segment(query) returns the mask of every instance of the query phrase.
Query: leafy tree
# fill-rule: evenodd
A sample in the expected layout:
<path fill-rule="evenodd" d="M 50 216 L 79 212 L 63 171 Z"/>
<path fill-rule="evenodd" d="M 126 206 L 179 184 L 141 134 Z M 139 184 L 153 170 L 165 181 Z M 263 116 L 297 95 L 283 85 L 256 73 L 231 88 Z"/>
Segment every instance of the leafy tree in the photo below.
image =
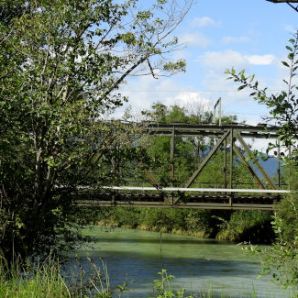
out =
<path fill-rule="evenodd" d="M 133 73 L 142 65 L 147 67 L 149 73 L 156 77 L 157 64 L 162 71 L 173 72 L 184 69 L 185 61 L 169 62 L 157 59 L 177 47 L 177 39 L 172 37 L 172 33 L 187 12 L 191 3 L 186 1 L 183 9 L 179 10 L 172 1 L 156 0 L 151 7 L 141 6 L 138 1 L 86 0 L 76 1 L 19 0 L 15 1 L 1 0 L 0 5 L 1 16 L 0 27 L 0 190 L 1 213 L 0 226 L 0 246 L 5 257 L 9 260 L 15 255 L 23 256 L 50 251 L 62 237 L 70 239 L 72 228 L 72 192 L 81 184 L 95 185 L 99 183 L 92 175 L 99 175 L 107 169 L 101 167 L 103 161 L 117 159 L 106 154 L 119 154 L 119 150 L 114 152 L 117 130 L 98 123 L 105 111 L 114 109 L 127 99 L 117 90 L 129 75 Z"/>
<path fill-rule="evenodd" d="M 298 199 L 297 195 L 298 151 L 297 143 L 298 129 L 298 98 L 297 93 L 298 87 L 297 83 L 298 55 L 298 30 L 289 41 L 286 47 L 288 54 L 287 59 L 281 63 L 289 70 L 289 79 L 283 80 L 286 89 L 276 94 L 268 94 L 267 88 L 260 88 L 259 84 L 254 75 L 250 76 L 246 75 L 245 71 L 240 71 L 238 74 L 235 69 L 228 70 L 229 78 L 240 84 L 239 90 L 247 88 L 252 90 L 251 96 L 259 102 L 265 104 L 269 108 L 270 116 L 267 120 L 274 119 L 280 127 L 279 132 L 279 136 L 283 145 L 287 148 L 291 148 L 289 155 L 286 159 L 289 173 L 289 187 L 294 192 L 285 197 L 277 207 L 273 223 L 277 240 L 273 248 L 265 251 L 263 255 L 264 269 L 266 273 L 271 273 L 275 280 L 285 286 L 293 285 L 297 287 L 298 283 L 298 243 L 297 232 L 298 220 L 297 205 Z"/>

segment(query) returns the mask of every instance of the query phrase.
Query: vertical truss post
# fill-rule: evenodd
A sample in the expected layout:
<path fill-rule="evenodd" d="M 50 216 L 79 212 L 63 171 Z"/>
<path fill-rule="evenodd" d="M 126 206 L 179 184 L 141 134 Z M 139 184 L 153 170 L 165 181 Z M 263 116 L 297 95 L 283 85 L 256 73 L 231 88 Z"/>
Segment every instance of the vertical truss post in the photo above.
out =
<path fill-rule="evenodd" d="M 230 171 L 229 184 L 229 188 L 232 189 L 233 187 L 233 170 L 234 148 L 234 132 L 233 127 L 230 131 Z M 229 201 L 229 205 L 232 206 L 232 199 L 233 193 L 230 193 Z"/>
<path fill-rule="evenodd" d="M 170 171 L 171 179 L 172 182 L 171 183 L 173 187 L 174 176 L 175 174 L 174 163 L 175 146 L 175 130 L 173 126 L 171 137 L 170 148 L 170 157 L 171 167 Z"/>
<path fill-rule="evenodd" d="M 224 188 L 227 188 L 228 184 L 227 175 L 227 141 L 225 138 L 224 145 Z"/>
<path fill-rule="evenodd" d="M 277 147 L 278 151 L 277 153 L 278 159 L 278 167 L 277 171 L 278 181 L 278 185 L 280 189 L 281 185 L 281 169 L 280 154 L 280 138 L 277 138 L 277 143 L 278 149 Z"/>
<path fill-rule="evenodd" d="M 218 125 L 221 126 L 222 124 L 221 117 L 222 119 L 222 107 L 221 100 L 222 102 L 221 96 L 216 102 L 214 106 L 213 115 L 213 121 L 215 125 L 216 123 L 216 110 L 218 107 L 218 117 L 219 117 L 218 121 L 219 121 Z"/>
<path fill-rule="evenodd" d="M 201 148 L 200 150 L 201 142 L 199 138 L 198 139 L 197 151 L 198 161 L 198 166 L 199 166 L 201 159 Z"/>

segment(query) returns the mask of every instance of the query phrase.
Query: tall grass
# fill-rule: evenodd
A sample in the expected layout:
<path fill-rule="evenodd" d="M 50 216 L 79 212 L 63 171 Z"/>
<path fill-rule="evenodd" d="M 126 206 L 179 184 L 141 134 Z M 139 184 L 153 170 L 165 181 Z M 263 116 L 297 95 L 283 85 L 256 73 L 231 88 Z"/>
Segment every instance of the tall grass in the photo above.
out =
<path fill-rule="evenodd" d="M 93 269 L 93 273 L 91 274 L 79 269 L 76 273 L 75 283 L 69 281 L 66 276 L 61 276 L 61 269 L 59 263 L 50 259 L 44 264 L 33 265 L 29 262 L 20 266 L 18 261 L 8 270 L 6 264 L 0 259 L 0 298 L 71 298 L 85 298 L 89 297 L 104 298 L 112 298 L 111 290 L 110 290 L 107 271 L 101 272 L 90 259 L 90 265 Z"/>
<path fill-rule="evenodd" d="M 4 264 L 1 264 L 0 271 L 0 298 L 35 298 L 39 297 L 50 298 L 62 298 L 71 297 L 71 294 L 59 272 L 59 267 L 55 264 L 42 265 L 32 271 L 26 270 L 19 270 L 20 268 L 16 266 L 10 270 L 9 275 L 5 269 Z"/>

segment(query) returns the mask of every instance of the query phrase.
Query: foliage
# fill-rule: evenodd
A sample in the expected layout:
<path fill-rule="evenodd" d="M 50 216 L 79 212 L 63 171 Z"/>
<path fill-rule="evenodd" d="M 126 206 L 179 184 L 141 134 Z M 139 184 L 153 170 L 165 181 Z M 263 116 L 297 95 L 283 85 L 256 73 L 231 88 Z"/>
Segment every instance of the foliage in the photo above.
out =
<path fill-rule="evenodd" d="M 266 104 L 270 111 L 271 119 L 275 119 L 280 128 L 278 133 L 283 145 L 288 149 L 289 156 L 287 157 L 286 162 L 288 169 L 289 185 L 292 193 L 286 196 L 277 206 L 273 222 L 273 226 L 276 234 L 277 240 L 273 247 L 262 252 L 264 272 L 272 275 L 275 281 L 285 286 L 292 286 L 297 287 L 298 283 L 298 247 L 297 238 L 298 232 L 297 193 L 298 161 L 297 157 L 298 107 L 298 100 L 297 93 L 298 87 L 296 83 L 298 64 L 298 30 L 290 40 L 286 48 L 288 52 L 287 60 L 282 61 L 283 66 L 287 68 L 289 72 L 289 76 L 288 80 L 283 80 L 286 86 L 286 90 L 279 92 L 281 93 L 268 95 L 267 88 L 260 88 L 259 83 L 254 76 L 247 76 L 243 70 L 238 73 L 233 69 L 226 72 L 231 76 L 229 78 L 240 84 L 239 90 L 246 88 L 252 89 L 251 96 L 259 102 Z"/>
<path fill-rule="evenodd" d="M 289 246 L 288 243 L 282 243 L 278 242 L 280 243 L 274 244 L 272 248 L 263 250 L 261 253 L 262 259 L 262 274 L 271 275 L 274 281 L 285 288 L 292 287 L 298 291 L 298 255 L 297 242 L 293 248 L 293 246 Z"/>
<path fill-rule="evenodd" d="M 220 240 L 227 240 L 235 242 L 266 243 L 272 243 L 275 237 L 271 223 L 272 219 L 271 212 L 257 211 L 218 211 L 190 209 L 164 208 L 131 208 L 115 207 L 112 209 L 102 208 L 96 216 L 99 224 L 104 225 L 131 228 L 138 228 L 153 231 L 193 235 L 199 237 L 205 237 L 216 238 Z"/>
<path fill-rule="evenodd" d="M 102 225 L 132 228 L 139 228 L 147 230 L 174 233 L 180 233 L 189 234 L 201 237 L 214 237 L 218 231 L 219 220 L 212 215 L 214 215 L 211 211 L 191 209 L 159 208 L 132 208 L 114 207 L 113 209 L 109 208 L 101 208 L 97 215 L 93 215 L 92 221 L 96 218 L 98 223 Z M 227 216 L 227 214 L 220 214 L 223 216 Z"/>
<path fill-rule="evenodd" d="M 271 212 L 257 211 L 249 211 L 241 210 L 239 211 L 233 212 L 231 216 L 228 220 L 219 218 L 223 222 L 220 226 L 220 230 L 216 237 L 219 239 L 228 240 L 236 242 L 263 243 L 272 243 L 274 239 L 274 235 L 273 230 L 271 226 Z"/>
<path fill-rule="evenodd" d="M 190 112 L 185 108 L 177 105 L 173 105 L 169 107 L 161 103 L 158 102 L 153 104 L 150 110 L 146 110 L 142 111 L 143 118 L 147 121 L 152 121 L 160 123 L 177 123 L 192 124 L 209 123 L 212 117 L 212 113 L 210 111 L 206 110 L 202 107 L 198 106 L 194 106 Z"/>
<path fill-rule="evenodd" d="M 298 290 L 298 200 L 297 196 L 298 184 L 298 172 L 297 165 L 289 165 L 289 184 L 293 192 L 287 196 L 278 204 L 274 218 L 273 225 L 277 239 L 278 240 L 272 248 L 262 253 L 263 257 L 263 269 L 264 273 L 271 274 L 275 281 L 284 286 L 284 287 L 293 286 Z"/>
<path fill-rule="evenodd" d="M 75 283 L 62 273 L 63 271 L 58 262 L 54 262 L 50 259 L 48 259 L 40 265 L 30 263 L 29 261 L 21 264 L 16 261 L 8 274 L 4 269 L 5 265 L 0 267 L 0 296 L 6 298 L 14 297 L 18 298 L 41 297 L 55 298 L 72 297 L 85 297 L 108 298 L 112 297 L 110 286 L 108 281 L 109 279 L 106 269 L 103 273 L 90 259 L 89 262 L 90 269 L 87 273 L 81 269 L 75 272 Z M 122 293 L 125 291 L 122 284 L 118 290 Z"/>
<path fill-rule="evenodd" d="M 167 273 L 166 269 L 162 269 L 158 274 L 160 275 L 160 279 L 154 280 L 153 284 L 154 292 L 154 297 L 157 298 L 183 298 L 183 297 L 187 298 L 191 298 L 194 296 L 185 296 L 185 291 L 184 289 L 180 289 L 176 291 L 172 289 L 171 284 L 174 278 L 174 276 Z"/>
<path fill-rule="evenodd" d="M 186 1 L 184 5 L 175 6 L 175 1 L 160 1 L 150 2 L 152 6 L 140 6 L 138 1 L 86 0 L 81 1 L 45 0 L 32 1 L 20 0 L 15 1 L 3 0 L 0 4 L 0 137 L 0 202 L 1 210 L 0 243 L 2 250 L 7 259 L 13 259 L 13 254 L 26 255 L 45 253 L 54 248 L 57 242 L 64 238 L 71 239 L 73 215 L 71 204 L 78 185 L 97 185 L 101 183 L 104 175 L 110 169 L 108 177 L 111 181 L 115 176 L 118 156 L 133 154 L 125 143 L 119 146 L 123 130 L 118 130 L 117 124 L 110 126 L 98 122 L 104 113 L 120 105 L 127 99 L 117 91 L 121 84 L 142 65 L 155 77 L 157 65 L 168 72 L 182 70 L 186 67 L 182 61 L 172 62 L 157 59 L 177 47 L 177 39 L 172 37 L 172 33 L 188 11 L 191 1 Z"/>
<path fill-rule="evenodd" d="M 12 272 L 13 272 L 9 279 L 5 273 L 2 265 L 0 268 L 0 296 L 4 298 L 16 297 L 17 298 L 41 297 L 52 298 L 58 298 L 71 297 L 69 290 L 59 272 L 59 266 L 53 264 L 49 265 L 42 266 L 34 271 L 34 273 L 29 271 L 21 272 L 19 268 L 14 268 Z"/>
<path fill-rule="evenodd" d="M 289 187 L 293 192 L 288 195 L 279 203 L 277 207 L 276 212 L 274 219 L 274 226 L 276 234 L 279 240 L 284 243 L 293 243 L 297 241 L 298 233 L 298 199 L 297 195 L 298 185 L 298 167 L 295 162 L 291 162 L 289 161 L 287 165 L 287 169 L 286 173 Z"/>

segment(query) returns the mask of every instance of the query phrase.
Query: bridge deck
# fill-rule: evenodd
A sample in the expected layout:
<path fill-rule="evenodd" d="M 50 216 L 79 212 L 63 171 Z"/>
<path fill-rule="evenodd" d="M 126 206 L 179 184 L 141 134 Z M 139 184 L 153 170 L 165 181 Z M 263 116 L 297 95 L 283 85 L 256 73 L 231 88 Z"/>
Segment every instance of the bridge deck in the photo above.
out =
<path fill-rule="evenodd" d="M 232 205 L 223 203 L 192 203 L 178 204 L 172 205 L 159 202 L 132 201 L 125 202 L 115 201 L 117 202 L 101 201 L 79 200 L 76 204 L 80 207 L 123 207 L 154 208 L 189 208 L 196 209 L 219 210 L 266 210 L 270 211 L 274 210 L 274 205 L 270 204 L 255 204 L 233 203 Z"/>
<path fill-rule="evenodd" d="M 285 190 L 264 190 L 242 189 L 197 189 L 191 188 L 189 189 L 179 188 L 180 192 L 172 190 L 177 190 L 178 188 L 166 188 L 161 190 L 151 187 L 144 188 L 140 187 L 107 187 L 101 190 L 82 189 L 76 202 L 77 206 L 102 207 L 110 207 L 114 206 L 129 207 L 164 208 L 187 208 L 210 209 L 235 210 L 241 209 L 244 210 L 273 210 L 275 204 L 280 201 L 281 195 L 290 192 Z"/>

